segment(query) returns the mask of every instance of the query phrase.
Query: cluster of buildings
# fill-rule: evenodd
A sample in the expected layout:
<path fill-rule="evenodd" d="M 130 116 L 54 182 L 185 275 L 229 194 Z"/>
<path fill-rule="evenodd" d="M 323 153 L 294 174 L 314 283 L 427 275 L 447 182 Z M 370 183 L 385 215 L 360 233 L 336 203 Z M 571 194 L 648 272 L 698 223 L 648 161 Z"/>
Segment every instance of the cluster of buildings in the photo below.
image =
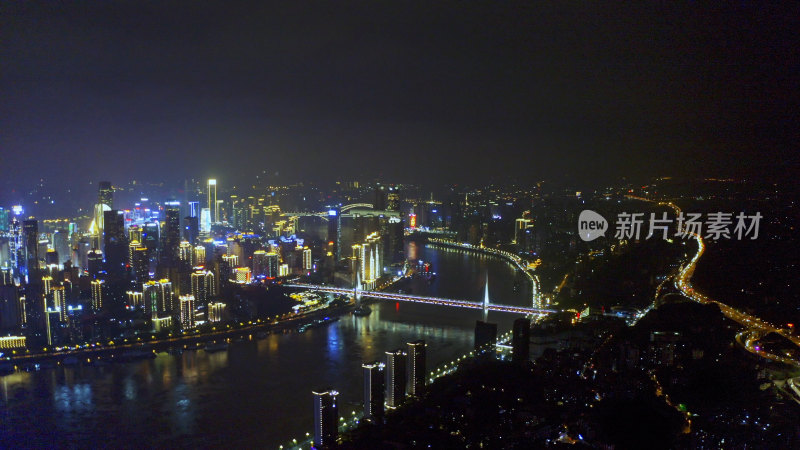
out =
<path fill-rule="evenodd" d="M 11 336 L 4 345 L 25 348 L 72 345 L 103 338 L 115 338 L 134 329 L 145 332 L 186 329 L 231 318 L 221 293 L 231 284 L 249 284 L 291 275 L 309 274 L 315 270 L 311 249 L 293 234 L 292 220 L 274 220 L 280 232 L 267 238 L 230 227 L 228 216 L 236 217 L 225 205 L 232 204 L 234 213 L 238 212 L 239 201 L 224 202 L 218 197 L 216 180 L 210 179 L 201 201 L 170 201 L 159 203 L 143 198 L 126 210 L 114 205 L 114 187 L 108 182 L 99 182 L 97 200 L 88 217 L 74 219 L 39 220 L 26 216 L 21 206 L 0 210 L 0 335 Z M 263 210 L 281 213 L 277 205 L 268 205 Z"/>
<path fill-rule="evenodd" d="M 362 364 L 364 378 L 363 419 L 375 423 L 383 423 L 385 411 L 398 408 L 409 398 L 419 397 L 425 388 L 426 374 L 426 345 L 424 339 L 406 343 L 406 347 L 386 352 L 384 360 Z M 329 388 L 313 392 L 314 398 L 314 445 L 320 447 L 335 445 L 338 439 L 339 419 L 337 405 L 338 392 Z"/>

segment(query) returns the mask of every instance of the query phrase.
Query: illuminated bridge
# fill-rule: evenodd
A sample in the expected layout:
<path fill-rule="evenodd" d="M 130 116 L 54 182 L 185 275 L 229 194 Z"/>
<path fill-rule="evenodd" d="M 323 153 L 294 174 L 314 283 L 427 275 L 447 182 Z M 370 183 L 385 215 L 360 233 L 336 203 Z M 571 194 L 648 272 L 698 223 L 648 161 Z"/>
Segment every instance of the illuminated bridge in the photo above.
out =
<path fill-rule="evenodd" d="M 558 311 L 546 309 L 529 307 L 501 305 L 488 303 L 488 290 L 483 302 L 475 302 L 460 300 L 421 296 L 379 291 L 371 291 L 355 289 L 334 287 L 334 286 L 298 283 L 296 284 L 284 284 L 288 287 L 307 289 L 331 294 L 352 295 L 371 298 L 394 301 L 399 301 L 447 306 L 481 310 L 488 311 L 494 311 L 530 315 L 545 315 Z"/>

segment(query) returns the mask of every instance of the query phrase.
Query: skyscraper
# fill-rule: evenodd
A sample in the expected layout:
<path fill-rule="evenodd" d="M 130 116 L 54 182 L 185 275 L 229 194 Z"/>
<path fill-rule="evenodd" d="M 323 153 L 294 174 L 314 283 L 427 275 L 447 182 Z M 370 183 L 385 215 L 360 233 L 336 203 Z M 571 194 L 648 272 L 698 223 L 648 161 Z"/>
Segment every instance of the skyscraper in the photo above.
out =
<path fill-rule="evenodd" d="M 36 219 L 23 220 L 23 230 L 26 273 L 30 276 L 37 276 L 39 267 L 39 255 L 38 246 L 39 242 L 38 235 L 38 223 Z"/>
<path fill-rule="evenodd" d="M 168 202 L 165 214 L 165 220 L 162 234 L 163 238 L 162 256 L 161 261 L 168 267 L 173 267 L 177 266 L 179 259 L 179 248 L 181 236 L 180 223 L 180 202 Z"/>
<path fill-rule="evenodd" d="M 180 319 L 181 327 L 185 329 L 193 328 L 195 323 L 194 320 L 195 298 L 192 295 L 182 295 L 179 297 L 180 305 Z"/>
<path fill-rule="evenodd" d="M 426 376 L 426 345 L 424 340 L 418 340 L 407 343 L 407 371 L 408 395 L 414 397 L 419 396 L 424 391 Z"/>
<path fill-rule="evenodd" d="M 336 444 L 338 437 L 338 413 L 337 400 L 338 392 L 329 388 L 323 390 L 313 391 L 314 399 L 314 445 L 318 447 L 328 446 Z"/>
<path fill-rule="evenodd" d="M 341 222 L 340 211 L 337 207 L 328 211 L 328 241 L 333 243 L 334 249 L 334 260 L 337 264 L 341 257 Z"/>
<path fill-rule="evenodd" d="M 87 257 L 87 270 L 89 275 L 92 279 L 96 279 L 99 275 L 103 268 L 103 256 L 102 251 L 98 249 L 95 249 L 88 252 Z"/>
<path fill-rule="evenodd" d="M 382 422 L 384 414 L 384 391 L 385 387 L 384 378 L 385 364 L 379 362 L 375 362 L 370 364 L 362 364 L 364 376 L 364 419 L 378 423 Z"/>
<path fill-rule="evenodd" d="M 199 232 L 199 218 L 196 216 L 189 216 L 184 218 L 183 233 L 183 238 L 190 243 L 195 245 Z"/>
<path fill-rule="evenodd" d="M 145 312 L 150 315 L 168 313 L 174 313 L 173 302 L 173 289 L 171 281 L 167 279 L 162 279 L 157 281 L 153 280 L 144 283 L 142 288 L 145 308 Z"/>
<path fill-rule="evenodd" d="M 92 306 L 95 311 L 99 311 L 103 308 L 104 292 L 103 293 L 105 281 L 96 279 L 91 281 L 91 298 Z"/>
<path fill-rule="evenodd" d="M 105 205 L 110 209 L 113 209 L 113 189 L 110 181 L 100 181 L 98 184 L 98 204 Z"/>
<path fill-rule="evenodd" d="M 198 306 L 207 306 L 208 304 L 216 294 L 215 283 L 215 277 L 213 272 L 206 270 L 197 270 L 191 274 L 191 292 Z"/>
<path fill-rule="evenodd" d="M 210 212 L 210 219 L 212 223 L 219 223 L 219 214 L 217 200 L 217 183 L 216 179 L 209 179 L 207 185 L 207 206 Z"/>
<path fill-rule="evenodd" d="M 253 278 L 258 279 L 262 279 L 266 278 L 267 274 L 267 252 L 264 250 L 256 250 L 253 255 L 253 264 L 252 274 Z"/>
<path fill-rule="evenodd" d="M 103 235 L 105 259 L 105 269 L 109 276 L 115 279 L 122 279 L 126 270 L 127 256 L 129 251 L 124 226 L 124 216 L 122 211 L 114 210 L 104 211 L 104 231 Z"/>
<path fill-rule="evenodd" d="M 386 406 L 391 409 L 397 408 L 404 403 L 406 387 L 406 373 L 405 368 L 406 354 L 401 348 L 394 351 L 386 352 L 385 383 L 385 396 Z"/>
<path fill-rule="evenodd" d="M 476 324 L 474 338 L 474 347 L 475 351 L 484 354 L 490 354 L 490 356 L 494 356 L 495 352 L 492 346 L 497 340 L 497 324 L 480 321 L 476 321 Z"/>
<path fill-rule="evenodd" d="M 525 318 L 519 318 L 514 321 L 512 335 L 512 362 L 521 362 L 529 360 L 530 348 L 530 320 Z"/>

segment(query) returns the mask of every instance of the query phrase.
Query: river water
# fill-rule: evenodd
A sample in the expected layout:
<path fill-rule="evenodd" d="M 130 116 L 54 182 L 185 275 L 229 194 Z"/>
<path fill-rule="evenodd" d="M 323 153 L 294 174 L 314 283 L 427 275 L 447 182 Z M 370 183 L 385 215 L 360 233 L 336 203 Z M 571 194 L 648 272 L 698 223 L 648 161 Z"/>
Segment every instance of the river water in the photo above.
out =
<path fill-rule="evenodd" d="M 368 317 L 342 316 L 340 322 L 299 333 L 269 335 L 266 339 L 232 343 L 227 351 L 212 353 L 199 350 L 176 355 L 160 353 L 155 359 L 101 366 L 58 367 L 34 372 L 20 372 L 0 378 L 0 447 L 24 446 L 71 447 L 188 447 L 253 446 L 273 448 L 296 437 L 300 442 L 313 427 L 312 390 L 330 386 L 340 391 L 340 414 L 348 416 L 359 410 L 362 397 L 362 362 L 381 359 L 385 351 L 400 347 L 410 340 L 426 339 L 429 370 L 472 349 L 474 322 L 484 317 L 481 311 L 408 303 L 380 302 L 371 305 L 373 312 Z M 530 288 L 509 263 L 495 257 L 419 245 L 411 242 L 407 249 L 409 257 L 432 262 L 438 275 L 433 283 L 415 282 L 411 287 L 413 294 L 482 301 L 487 274 L 491 302 L 513 305 L 530 305 Z M 490 312 L 488 320 L 498 323 L 501 332 L 509 330 L 515 315 Z"/>

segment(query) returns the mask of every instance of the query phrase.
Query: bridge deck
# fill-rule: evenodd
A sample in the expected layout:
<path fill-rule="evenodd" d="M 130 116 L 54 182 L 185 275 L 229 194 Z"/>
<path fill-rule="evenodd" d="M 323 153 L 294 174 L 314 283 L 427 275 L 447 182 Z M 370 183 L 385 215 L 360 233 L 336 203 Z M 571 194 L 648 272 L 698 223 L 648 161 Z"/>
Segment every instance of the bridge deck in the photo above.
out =
<path fill-rule="evenodd" d="M 542 315 L 557 312 L 554 310 L 528 307 L 490 304 L 484 306 L 484 303 L 434 297 L 419 296 L 378 291 L 371 291 L 340 288 L 332 286 L 304 284 L 287 284 L 283 286 L 314 290 L 328 293 L 348 295 L 359 295 L 366 297 L 388 300 L 401 301 L 459 307 L 473 309 L 524 314 L 529 314 Z"/>

